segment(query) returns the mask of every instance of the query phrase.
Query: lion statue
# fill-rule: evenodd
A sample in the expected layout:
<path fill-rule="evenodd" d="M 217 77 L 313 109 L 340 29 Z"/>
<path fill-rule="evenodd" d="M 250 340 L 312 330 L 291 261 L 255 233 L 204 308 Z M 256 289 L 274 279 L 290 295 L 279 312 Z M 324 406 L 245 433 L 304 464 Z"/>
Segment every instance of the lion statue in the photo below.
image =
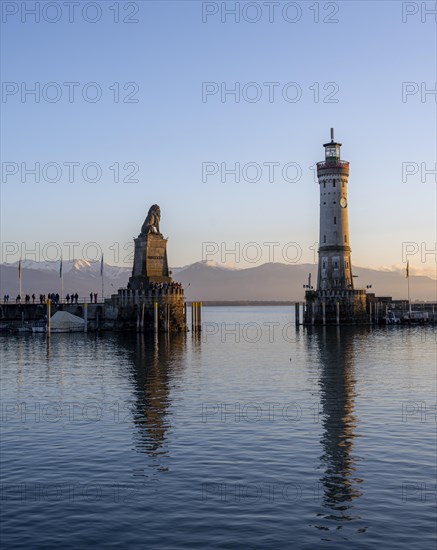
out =
<path fill-rule="evenodd" d="M 141 234 L 144 235 L 151 234 L 149 233 L 161 234 L 159 226 L 161 214 L 160 207 L 154 203 L 150 208 L 147 216 L 142 226 L 141 230 Z"/>

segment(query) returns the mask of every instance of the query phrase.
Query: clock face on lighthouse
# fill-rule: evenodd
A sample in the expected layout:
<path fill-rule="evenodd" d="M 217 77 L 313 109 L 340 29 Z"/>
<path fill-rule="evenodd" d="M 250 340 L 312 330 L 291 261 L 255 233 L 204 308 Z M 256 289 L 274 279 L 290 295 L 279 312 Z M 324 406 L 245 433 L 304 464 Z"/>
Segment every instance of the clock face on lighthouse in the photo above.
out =
<path fill-rule="evenodd" d="M 340 205 L 342 208 L 346 208 L 347 204 L 347 199 L 345 197 L 341 197 L 340 201 Z"/>

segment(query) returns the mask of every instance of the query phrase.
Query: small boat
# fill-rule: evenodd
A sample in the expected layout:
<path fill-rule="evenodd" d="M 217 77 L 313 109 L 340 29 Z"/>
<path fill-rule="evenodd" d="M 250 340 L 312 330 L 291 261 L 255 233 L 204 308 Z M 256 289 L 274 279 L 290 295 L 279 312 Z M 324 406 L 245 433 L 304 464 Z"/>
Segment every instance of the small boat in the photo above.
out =
<path fill-rule="evenodd" d="M 429 317 L 428 312 L 422 311 L 412 311 L 404 314 L 403 318 L 403 322 L 406 323 L 416 323 L 423 324 L 428 322 L 429 321 Z"/>
<path fill-rule="evenodd" d="M 23 333 L 30 333 L 32 332 L 32 328 L 29 326 L 23 325 L 25 326 L 15 327 L 14 332 Z"/>
<path fill-rule="evenodd" d="M 46 331 L 46 322 L 44 321 L 40 322 L 36 322 L 32 328 L 32 332 L 35 333 L 45 333 Z"/>
<path fill-rule="evenodd" d="M 395 314 L 393 311 L 389 311 L 386 317 L 384 317 L 384 321 L 385 320 L 387 324 L 392 324 L 396 325 L 401 323 L 401 319 L 395 315 Z"/>

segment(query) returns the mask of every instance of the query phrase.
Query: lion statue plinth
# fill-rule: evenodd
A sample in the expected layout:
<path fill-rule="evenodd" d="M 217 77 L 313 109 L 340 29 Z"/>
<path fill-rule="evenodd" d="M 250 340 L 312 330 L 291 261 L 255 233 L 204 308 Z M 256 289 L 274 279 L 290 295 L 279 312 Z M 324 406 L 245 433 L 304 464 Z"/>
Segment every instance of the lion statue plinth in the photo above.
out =
<path fill-rule="evenodd" d="M 150 234 L 157 234 L 161 235 L 159 226 L 161 214 L 160 207 L 154 203 L 150 208 L 147 216 L 142 226 L 141 231 L 141 235 L 144 236 Z"/>

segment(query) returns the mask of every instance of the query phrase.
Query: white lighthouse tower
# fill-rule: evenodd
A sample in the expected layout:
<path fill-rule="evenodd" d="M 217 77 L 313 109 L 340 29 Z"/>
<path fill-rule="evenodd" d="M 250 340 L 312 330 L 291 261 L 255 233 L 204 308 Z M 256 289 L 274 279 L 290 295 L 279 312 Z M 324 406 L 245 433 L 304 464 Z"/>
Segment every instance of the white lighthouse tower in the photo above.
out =
<path fill-rule="evenodd" d="M 325 149 L 325 160 L 316 164 L 320 195 L 320 216 L 319 253 L 317 291 L 306 291 L 306 301 L 305 322 L 314 324 L 351 323 L 361 322 L 365 319 L 366 303 L 366 294 L 364 290 L 355 290 L 353 281 L 348 216 L 348 201 L 347 190 L 349 174 L 349 162 L 341 159 L 340 153 L 341 143 L 334 141 L 334 129 L 331 127 L 331 141 L 323 145 Z"/>

